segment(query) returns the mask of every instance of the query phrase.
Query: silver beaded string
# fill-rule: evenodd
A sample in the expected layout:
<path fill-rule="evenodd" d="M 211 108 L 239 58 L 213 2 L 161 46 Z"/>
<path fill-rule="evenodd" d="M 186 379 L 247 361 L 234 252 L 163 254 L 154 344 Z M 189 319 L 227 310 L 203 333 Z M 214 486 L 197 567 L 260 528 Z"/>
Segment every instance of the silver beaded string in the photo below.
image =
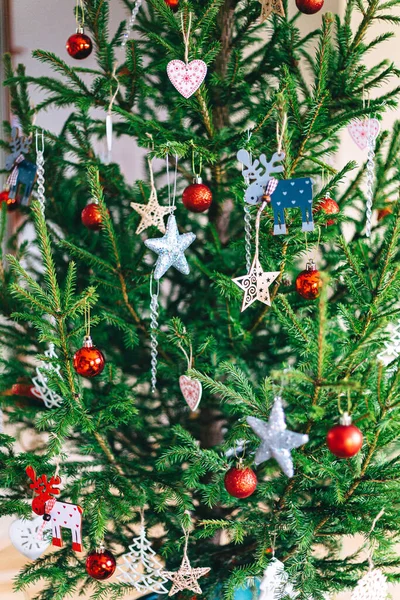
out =
<path fill-rule="evenodd" d="M 158 307 L 159 287 L 159 283 L 158 281 L 156 293 L 153 293 L 153 274 L 151 274 L 150 283 L 150 295 L 151 299 L 150 306 L 150 331 L 151 353 L 151 390 L 154 395 L 156 389 L 157 383 L 158 345 L 157 333 L 158 329 Z"/>
<path fill-rule="evenodd" d="M 366 208 L 366 237 L 370 238 L 371 234 L 372 212 L 372 208 L 374 193 L 375 169 L 375 149 L 376 139 L 368 126 L 367 145 L 368 149 L 367 172 L 367 191 L 366 195 L 367 199 Z"/>
<path fill-rule="evenodd" d="M 45 186 L 44 188 L 45 181 L 44 158 L 44 136 L 43 132 L 40 133 L 36 130 L 36 150 L 37 156 L 36 160 L 37 168 L 37 183 L 38 185 L 37 196 L 43 215 L 45 211 Z"/>
<path fill-rule="evenodd" d="M 125 47 L 130 37 L 132 29 L 143 1 L 144 0 L 136 0 L 135 4 L 132 10 L 132 12 L 125 31 L 123 35 L 122 45 L 120 46 Z"/>
<path fill-rule="evenodd" d="M 245 246 L 246 268 L 247 272 L 249 272 L 251 268 L 252 257 L 251 244 L 252 241 L 251 236 L 252 229 L 250 208 L 246 202 L 244 202 L 244 219 L 245 241 Z M 244 179 L 246 186 L 248 186 L 250 182 L 249 178 L 247 175 Z M 247 132 L 248 136 L 248 143 L 251 138 L 252 133 L 249 128 Z M 250 155 L 250 159 L 252 162 L 251 153 Z M 242 172 L 243 170 L 243 164 L 242 166 Z"/>

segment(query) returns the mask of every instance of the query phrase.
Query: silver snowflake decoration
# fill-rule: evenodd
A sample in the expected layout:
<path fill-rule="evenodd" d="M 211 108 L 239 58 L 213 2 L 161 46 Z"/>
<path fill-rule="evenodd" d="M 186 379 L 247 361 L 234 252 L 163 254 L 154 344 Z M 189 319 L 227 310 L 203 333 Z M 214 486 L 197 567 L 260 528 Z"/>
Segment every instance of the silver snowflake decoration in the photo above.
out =
<path fill-rule="evenodd" d="M 61 378 L 60 369 L 60 365 L 53 366 L 55 365 L 52 363 L 43 361 L 40 366 L 36 368 L 37 375 L 32 380 L 34 387 L 31 392 L 38 398 L 42 400 L 47 408 L 51 408 L 60 407 L 62 404 L 62 399 L 58 394 L 48 387 L 48 379 L 45 372 L 54 373 Z M 46 358 L 57 359 L 58 357 L 55 351 L 54 343 L 50 343 L 48 349 L 45 353 Z"/>
<path fill-rule="evenodd" d="M 288 575 L 285 570 L 283 563 L 275 558 L 273 558 L 265 570 L 263 576 L 260 586 L 260 592 L 259 600 L 281 600 L 281 598 L 287 598 L 294 599 L 299 595 L 294 590 L 293 586 L 288 582 Z"/>
<path fill-rule="evenodd" d="M 158 254 L 154 275 L 155 280 L 159 280 L 171 266 L 175 268 L 182 273 L 186 275 L 191 271 L 185 257 L 184 252 L 194 241 L 197 237 L 191 232 L 189 233 L 179 234 L 175 216 L 171 214 L 168 219 L 165 235 L 160 238 L 148 239 L 144 242 L 146 247 Z"/>
<path fill-rule="evenodd" d="M 351 596 L 351 600 L 386 600 L 388 595 L 388 583 L 386 577 L 380 569 L 370 569 L 364 577 L 358 581 L 358 583 Z"/>
<path fill-rule="evenodd" d="M 261 444 L 256 452 L 255 463 L 257 465 L 268 460 L 272 457 L 276 460 L 284 473 L 289 477 L 293 477 L 294 473 L 293 463 L 291 455 L 291 450 L 299 447 L 308 442 L 309 438 L 307 434 L 300 434 L 286 429 L 285 416 L 281 397 L 276 397 L 267 423 L 255 417 L 248 417 L 247 422 L 256 434 L 261 439 Z"/>
<path fill-rule="evenodd" d="M 151 546 L 151 542 L 147 539 L 145 527 L 142 527 L 139 536 L 133 539 L 132 543 L 129 547 L 130 552 L 122 556 L 123 564 L 117 567 L 118 574 L 117 579 L 122 583 L 126 583 L 131 585 L 139 592 L 154 592 L 158 594 L 165 594 L 169 592 L 164 586 L 168 579 L 161 573 L 163 568 Z"/>

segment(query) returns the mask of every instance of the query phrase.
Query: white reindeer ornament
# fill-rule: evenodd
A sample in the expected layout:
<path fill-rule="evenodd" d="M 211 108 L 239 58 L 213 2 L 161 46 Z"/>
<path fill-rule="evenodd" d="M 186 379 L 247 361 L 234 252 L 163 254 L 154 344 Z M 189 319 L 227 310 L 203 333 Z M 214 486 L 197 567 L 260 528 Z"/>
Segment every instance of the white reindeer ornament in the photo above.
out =
<path fill-rule="evenodd" d="M 53 497 L 61 492 L 57 487 L 61 482 L 60 476 L 52 476 L 48 482 L 46 475 L 36 476 L 36 472 L 32 466 L 27 466 L 26 472 L 31 481 L 30 487 L 36 495 L 32 501 L 32 510 L 38 515 L 43 516 L 44 521 L 51 521 L 52 531 L 52 544 L 61 548 L 63 544 L 61 528 L 67 528 L 71 530 L 72 538 L 72 549 L 78 552 L 82 551 L 81 531 L 82 529 L 82 507 L 66 502 L 57 500 Z"/>

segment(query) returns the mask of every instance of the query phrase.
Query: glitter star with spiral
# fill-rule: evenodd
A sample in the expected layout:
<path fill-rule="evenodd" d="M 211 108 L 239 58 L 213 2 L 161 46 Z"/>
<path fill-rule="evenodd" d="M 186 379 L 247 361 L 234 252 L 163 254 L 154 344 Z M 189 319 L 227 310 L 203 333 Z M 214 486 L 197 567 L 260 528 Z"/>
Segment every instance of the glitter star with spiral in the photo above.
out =
<path fill-rule="evenodd" d="M 202 594 L 202 590 L 197 580 L 207 574 L 212 569 L 208 568 L 192 568 L 188 557 L 184 555 L 182 562 L 178 571 L 174 572 L 166 571 L 162 571 L 162 575 L 171 581 L 173 584 L 169 593 L 169 597 L 181 591 L 188 590 L 198 594 Z"/>
<path fill-rule="evenodd" d="M 269 290 L 270 285 L 275 281 L 280 274 L 280 271 L 272 272 L 264 272 L 262 268 L 257 255 L 256 255 L 253 260 L 250 270 L 246 275 L 239 277 L 233 279 L 233 282 L 241 288 L 245 292 L 244 294 L 241 311 L 245 310 L 257 300 L 258 300 L 269 306 L 271 305 Z"/>

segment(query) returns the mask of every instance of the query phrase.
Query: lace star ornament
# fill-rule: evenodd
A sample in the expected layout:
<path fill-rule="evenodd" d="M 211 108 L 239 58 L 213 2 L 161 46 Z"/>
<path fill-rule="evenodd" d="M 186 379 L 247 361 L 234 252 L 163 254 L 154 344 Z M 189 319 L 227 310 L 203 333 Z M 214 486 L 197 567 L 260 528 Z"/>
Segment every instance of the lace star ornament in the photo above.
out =
<path fill-rule="evenodd" d="M 148 204 L 131 203 L 131 207 L 141 216 L 141 220 L 136 230 L 136 234 L 139 234 L 149 227 L 154 226 L 162 233 L 166 232 L 164 217 L 176 208 L 175 207 L 161 206 L 158 201 L 156 190 L 152 188 Z"/>
<path fill-rule="evenodd" d="M 271 411 L 269 421 L 265 422 L 255 417 L 247 417 L 247 422 L 261 441 L 255 457 L 255 464 L 257 465 L 268 460 L 272 457 L 277 461 L 284 474 L 291 478 L 294 474 L 293 459 L 292 461 L 291 450 L 299 447 L 308 442 L 309 438 L 307 434 L 301 434 L 288 430 L 286 426 L 285 417 L 282 400 L 280 397 L 276 397 Z"/>
<path fill-rule="evenodd" d="M 388 596 L 388 583 L 386 577 L 380 569 L 370 569 L 367 574 L 358 581 L 358 583 L 351 596 L 351 600 L 386 600 Z"/>
<path fill-rule="evenodd" d="M 198 594 L 202 594 L 201 586 L 198 583 L 198 579 L 208 574 L 211 569 L 206 567 L 204 568 L 192 568 L 188 556 L 184 555 L 181 565 L 178 571 L 174 572 L 168 571 L 162 571 L 162 575 L 169 579 L 173 584 L 169 593 L 169 596 L 173 596 L 180 591 L 189 590 Z"/>

